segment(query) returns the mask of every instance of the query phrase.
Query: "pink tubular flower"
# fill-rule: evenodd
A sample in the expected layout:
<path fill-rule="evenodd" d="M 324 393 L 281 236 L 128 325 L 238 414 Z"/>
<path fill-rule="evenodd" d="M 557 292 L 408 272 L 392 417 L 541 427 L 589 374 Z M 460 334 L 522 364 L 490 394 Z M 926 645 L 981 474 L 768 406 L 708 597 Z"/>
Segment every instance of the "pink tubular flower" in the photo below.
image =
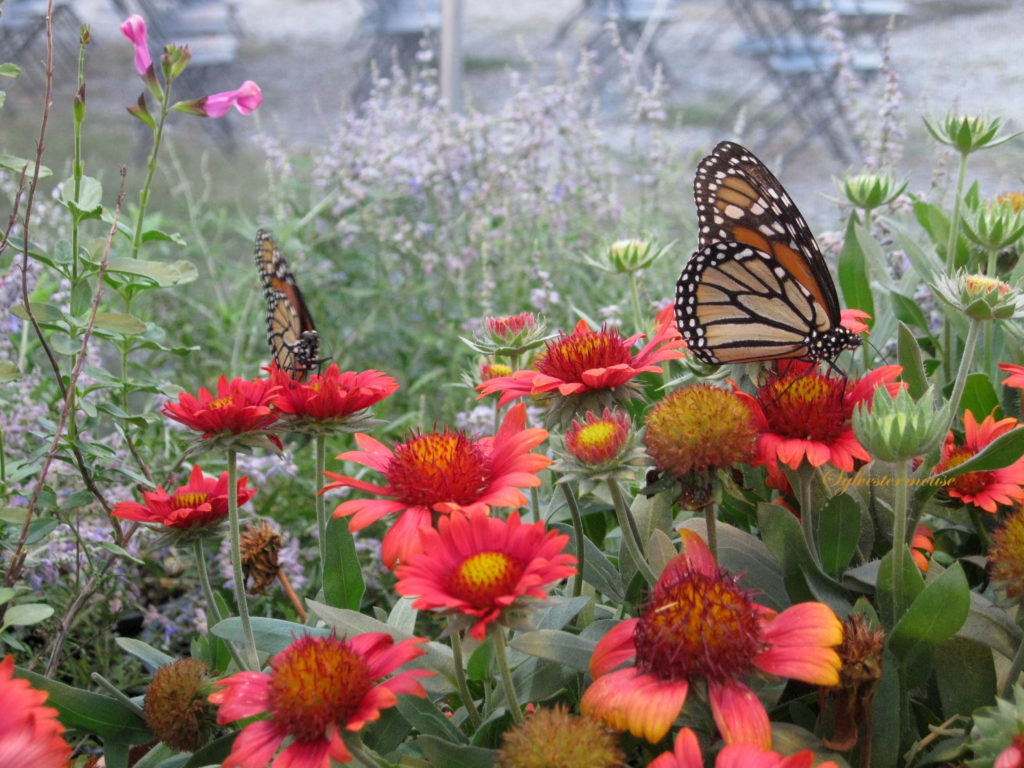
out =
<path fill-rule="evenodd" d="M 260 87 L 253 81 L 247 79 L 238 89 L 209 95 L 197 101 L 196 106 L 201 115 L 212 118 L 221 118 L 233 107 L 243 115 L 248 115 L 260 106 L 262 102 L 262 93 Z"/>
<path fill-rule="evenodd" d="M 829 462 L 842 472 L 852 472 L 856 459 L 868 461 L 871 457 L 855 438 L 851 421 L 854 408 L 862 402 L 871 402 L 875 388 L 885 385 L 893 396 L 904 384 L 895 381 L 902 371 L 900 366 L 884 366 L 871 371 L 852 383 L 841 377 L 823 374 L 810 364 L 800 361 L 789 361 L 779 372 L 758 390 L 756 401 L 751 401 L 758 433 L 755 464 L 768 464 L 770 471 L 782 463 L 796 470 L 805 458 L 814 468 Z"/>
<path fill-rule="evenodd" d="M 997 514 L 998 506 L 1024 501 L 1024 456 L 1009 465 L 997 470 L 968 472 L 953 479 L 946 488 L 950 497 L 956 498 L 992 514 Z M 1017 419 L 1008 418 L 997 421 L 990 414 L 979 425 L 972 412 L 967 410 L 964 415 L 964 445 L 957 445 L 953 432 L 949 433 L 942 449 L 941 459 L 932 474 L 938 474 L 961 464 L 974 457 L 997 438 L 1018 426 Z"/>
<path fill-rule="evenodd" d="M 512 512 L 507 521 L 489 517 L 485 511 L 475 510 L 466 514 L 456 513 L 438 521 L 438 529 L 424 529 L 420 535 L 422 550 L 396 569 L 398 595 L 418 597 L 412 607 L 422 610 L 440 610 L 447 614 L 461 617 L 465 625 L 472 623 L 470 633 L 475 639 L 484 640 L 490 623 L 508 623 L 508 615 L 517 616 L 530 599 L 544 599 L 548 596 L 544 586 L 575 574 L 575 557 L 562 553 L 570 537 L 546 529 L 542 522 L 523 525 L 517 512 Z"/>
<path fill-rule="evenodd" d="M 679 349 L 685 345 L 675 328 L 674 321 L 670 319 L 660 323 L 654 336 L 639 352 L 633 353 L 632 347 L 644 335 L 639 333 L 624 340 L 616 329 L 603 327 L 598 331 L 593 330 L 582 319 L 570 334 L 561 333 L 555 340 L 547 342 L 546 349 L 536 357 L 532 369 L 516 371 L 512 375 L 488 380 L 477 387 L 481 397 L 500 391 L 499 406 L 526 395 L 556 394 L 567 397 L 597 390 L 615 390 L 626 385 L 642 371 L 661 372 L 660 362 L 683 357 Z"/>
<path fill-rule="evenodd" d="M 247 724 L 238 735 L 222 768 L 330 768 L 332 760 L 343 764 L 353 759 L 344 741 L 343 732 L 359 732 L 366 723 L 380 718 L 380 710 L 395 706 L 398 694 L 427 695 L 417 678 L 434 674 L 426 670 L 407 670 L 382 680 L 401 666 L 423 654 L 422 639 L 414 638 L 397 643 L 387 633 L 367 633 L 344 640 L 332 636 L 299 638 L 273 658 L 270 673 L 239 672 L 217 683 L 219 689 L 209 696 L 210 702 L 219 706 L 217 721 L 221 725 L 261 715 L 269 717 Z"/>
<path fill-rule="evenodd" d="M 265 429 L 279 417 L 271 411 L 270 405 L 278 389 L 265 379 L 247 380 L 236 378 L 229 382 L 224 375 L 218 380 L 216 397 L 205 388 L 200 388 L 197 398 L 187 393 L 181 393 L 177 402 L 168 402 L 162 410 L 166 416 L 202 433 L 202 438 L 210 438 L 222 433 L 241 434 Z"/>
<path fill-rule="evenodd" d="M 814 754 L 809 750 L 803 750 L 786 758 L 776 752 L 764 749 L 756 745 L 739 743 L 728 745 L 718 753 L 715 763 L 715 768 L 810 768 L 814 763 Z M 648 768 L 704 768 L 704 762 L 696 736 L 690 728 L 683 728 L 677 734 L 672 752 L 663 753 L 648 764 Z M 833 760 L 819 763 L 818 768 L 839 768 Z"/>
<path fill-rule="evenodd" d="M 137 72 L 145 78 L 152 65 L 151 55 L 148 48 L 146 22 L 140 15 L 131 15 L 120 25 L 120 31 L 134 46 L 134 61 Z"/>
<path fill-rule="evenodd" d="M 1024 366 L 1006 363 L 999 363 L 998 366 L 1004 373 L 1011 374 L 1002 382 L 1006 386 L 1020 388 L 1024 388 Z"/>
<path fill-rule="evenodd" d="M 71 758 L 71 748 L 62 738 L 65 728 L 57 718 L 57 710 L 43 705 L 49 694 L 32 688 L 28 681 L 14 677 L 14 658 L 8 654 L 0 664 L 0 766 L 30 766 L 34 768 L 66 768 Z"/>
<path fill-rule="evenodd" d="M 384 474 L 386 485 L 378 485 L 331 472 L 325 474 L 335 480 L 323 489 L 350 487 L 389 498 L 347 500 L 335 507 L 334 516 L 351 516 L 350 529 L 357 532 L 390 513 L 398 513 L 399 517 L 383 537 L 382 560 L 389 569 L 400 559 L 405 561 L 420 549 L 419 532 L 432 527 L 433 515 L 446 515 L 457 511 L 486 510 L 493 506 L 515 508 L 528 503 L 519 488 L 538 486 L 541 481 L 535 474 L 552 463 L 549 457 L 529 452 L 547 438 L 547 431 L 539 428 L 525 429 L 526 411 L 522 403 L 510 409 L 495 436 L 473 440 L 461 431 L 415 433 L 392 450 L 368 435 L 356 433 L 356 443 L 364 450 L 341 453 L 337 458 L 362 464 Z"/>
<path fill-rule="evenodd" d="M 593 682 L 582 697 L 581 712 L 603 721 L 611 729 L 630 732 L 653 743 L 662 740 L 685 703 L 692 680 L 705 679 L 712 715 L 726 744 L 750 743 L 767 750 L 772 744 L 767 710 L 743 680 L 755 670 L 819 685 L 838 685 L 841 662 L 834 648 L 842 642 L 844 629 L 832 610 L 822 603 L 800 603 L 778 614 L 752 601 L 749 594 L 738 587 L 738 580 L 719 568 L 705 543 L 694 531 L 681 530 L 684 551 L 667 564 L 639 618 L 622 621 L 600 640 L 589 663 Z"/>
<path fill-rule="evenodd" d="M 323 422 L 343 419 L 371 406 L 393 393 L 398 387 L 398 383 L 388 375 L 375 370 L 369 370 L 357 373 L 349 371 L 342 373 L 337 364 L 332 364 L 325 373 L 312 375 L 307 381 L 300 382 L 275 366 L 270 371 L 270 381 L 280 389 L 273 399 L 273 405 L 279 411 L 299 419 L 306 419 Z"/>
<path fill-rule="evenodd" d="M 150 523 L 157 523 L 180 530 L 192 530 L 209 526 L 221 521 L 228 513 L 228 472 L 223 472 L 219 479 L 205 476 L 197 464 L 191 472 L 188 483 L 169 494 L 159 485 L 153 492 L 142 492 L 144 504 L 131 501 L 120 502 L 114 506 L 111 515 L 124 519 Z M 237 498 L 240 506 L 250 500 L 257 490 L 245 488 L 248 477 L 240 477 L 237 486 Z"/>

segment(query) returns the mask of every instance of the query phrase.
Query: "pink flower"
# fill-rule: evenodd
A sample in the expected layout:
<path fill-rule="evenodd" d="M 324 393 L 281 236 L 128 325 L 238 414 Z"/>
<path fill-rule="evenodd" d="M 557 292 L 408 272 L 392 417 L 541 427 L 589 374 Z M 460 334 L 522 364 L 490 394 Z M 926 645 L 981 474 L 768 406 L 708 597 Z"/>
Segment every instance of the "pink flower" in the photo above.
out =
<path fill-rule="evenodd" d="M 843 309 L 841 312 L 841 326 L 854 333 L 863 333 L 869 331 L 869 327 L 865 321 L 871 318 L 871 315 L 861 310 L 851 309 Z"/>
<path fill-rule="evenodd" d="M 140 15 L 132 15 L 121 24 L 120 29 L 123 35 L 134 44 L 135 67 L 140 75 L 145 76 L 151 67 L 152 62 L 147 43 L 147 32 L 145 20 Z"/>
<path fill-rule="evenodd" d="M 999 363 L 998 366 L 1004 373 L 1010 374 L 1003 382 L 1004 386 L 1024 388 L 1024 366 L 1006 363 Z"/>
<path fill-rule="evenodd" d="M 718 754 L 714 764 L 716 768 L 810 768 L 814 762 L 814 754 L 806 749 L 787 757 L 756 744 L 737 743 L 726 745 Z M 660 755 L 648 765 L 648 768 L 706 768 L 695 733 L 690 728 L 683 728 L 678 733 L 674 743 L 674 750 Z M 833 760 L 819 763 L 817 768 L 838 768 Z"/>
<path fill-rule="evenodd" d="M 0 766 L 31 766 L 35 768 L 65 768 L 71 756 L 71 749 L 61 736 L 66 730 L 57 718 L 57 710 L 43 705 L 48 697 L 48 693 L 32 688 L 27 681 L 14 676 L 14 658 L 8 654 L 0 664 Z"/>
<path fill-rule="evenodd" d="M 231 107 L 235 107 L 241 114 L 248 115 L 262 104 L 262 93 L 260 87 L 253 81 L 247 80 L 236 90 L 212 94 L 198 101 L 197 107 L 202 115 L 211 118 L 219 118 L 225 116 Z"/>

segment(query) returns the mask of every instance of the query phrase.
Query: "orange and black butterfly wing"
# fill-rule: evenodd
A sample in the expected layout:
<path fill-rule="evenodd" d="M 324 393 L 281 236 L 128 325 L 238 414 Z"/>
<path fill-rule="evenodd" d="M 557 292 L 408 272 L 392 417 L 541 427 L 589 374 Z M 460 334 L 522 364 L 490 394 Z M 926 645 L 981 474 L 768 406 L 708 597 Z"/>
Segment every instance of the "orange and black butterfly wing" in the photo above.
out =
<path fill-rule="evenodd" d="M 319 335 L 301 292 L 287 262 L 278 249 L 270 233 L 261 229 L 257 236 L 255 258 L 267 305 L 267 334 L 273 360 L 279 368 L 298 380 L 303 380 L 310 370 L 321 362 L 319 355 Z"/>
<path fill-rule="evenodd" d="M 676 316 L 678 328 L 697 358 L 712 364 L 793 358 L 832 361 L 842 350 L 859 346 L 860 339 L 840 326 L 840 304 L 828 267 L 802 215 L 776 177 L 747 149 L 730 142 L 722 142 L 699 164 L 693 185 L 698 216 L 698 248 L 677 282 Z"/>

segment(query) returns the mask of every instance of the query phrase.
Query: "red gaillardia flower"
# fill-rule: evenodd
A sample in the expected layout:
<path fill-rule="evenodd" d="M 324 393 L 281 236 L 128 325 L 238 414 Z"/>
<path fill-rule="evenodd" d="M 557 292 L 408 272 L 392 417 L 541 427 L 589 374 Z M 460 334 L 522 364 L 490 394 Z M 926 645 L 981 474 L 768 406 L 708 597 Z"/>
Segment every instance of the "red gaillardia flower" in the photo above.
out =
<path fill-rule="evenodd" d="M 926 525 L 920 524 L 916 527 L 910 546 L 912 560 L 922 573 L 927 573 L 929 569 L 931 558 L 933 556 L 935 547 L 935 536 L 932 530 Z"/>
<path fill-rule="evenodd" d="M 631 423 L 628 414 L 622 411 L 613 411 L 606 407 L 600 416 L 588 411 L 582 422 L 577 419 L 573 420 L 565 434 L 565 443 L 567 451 L 582 463 L 598 467 L 607 465 L 617 458 L 628 441 L 630 435 Z"/>
<path fill-rule="evenodd" d="M 656 742 L 663 738 L 682 709 L 693 680 L 705 679 L 712 715 L 726 743 L 745 743 L 770 748 L 771 736 L 767 711 L 743 679 L 754 670 L 819 685 L 836 685 L 839 681 L 840 659 L 834 648 L 843 641 L 842 625 L 829 606 L 812 602 L 797 604 L 778 614 L 752 601 L 750 594 L 738 586 L 738 579 L 720 569 L 703 540 L 696 533 L 682 529 L 683 553 L 670 560 L 638 618 L 621 622 L 600 640 L 591 658 L 590 671 L 594 681 L 582 697 L 581 712 L 602 720 L 608 727 Z M 625 662 L 633 662 L 627 667 L 615 669 Z"/>
<path fill-rule="evenodd" d="M 311 375 L 308 380 L 300 382 L 275 366 L 270 367 L 270 382 L 280 388 L 272 401 L 276 409 L 300 421 L 326 422 L 343 420 L 379 402 L 397 390 L 399 384 L 391 377 L 374 369 L 357 373 L 352 371 L 340 372 L 338 364 L 331 364 L 324 373 Z"/>
<path fill-rule="evenodd" d="M 1011 374 L 1002 382 L 1006 386 L 1020 388 L 1024 388 L 1024 366 L 1006 363 L 999 363 L 998 366 L 1004 373 Z"/>
<path fill-rule="evenodd" d="M 380 710 L 395 706 L 398 694 L 427 695 L 418 679 L 435 673 L 412 668 L 382 681 L 399 667 L 426 653 L 419 645 L 427 641 L 415 637 L 396 644 L 387 633 L 368 633 L 346 639 L 329 636 L 299 638 L 273 658 L 270 673 L 240 672 L 218 682 L 219 689 L 208 697 L 210 702 L 219 706 L 217 721 L 221 725 L 261 715 L 269 717 L 247 724 L 238 735 L 222 768 L 330 768 L 332 760 L 343 764 L 353 759 L 343 739 L 343 731 L 356 732 L 380 716 Z"/>
<path fill-rule="evenodd" d="M 28 681 L 13 677 L 14 659 L 8 654 L 0 664 L 0 766 L 30 766 L 34 768 L 66 768 L 71 758 L 71 748 L 62 738 L 65 728 L 57 718 L 57 710 L 43 705 L 49 694 L 32 688 Z"/>
<path fill-rule="evenodd" d="M 776 467 L 780 463 L 796 470 L 805 458 L 814 468 L 829 462 L 842 472 L 853 472 L 855 459 L 870 460 L 870 454 L 857 442 L 851 423 L 853 411 L 862 402 L 871 404 L 875 387 L 885 385 L 893 396 L 904 384 L 895 381 L 903 369 L 898 365 L 884 366 L 869 372 L 851 384 L 847 379 L 821 373 L 811 364 L 800 361 L 790 361 L 788 365 L 780 366 L 780 371 L 758 390 L 754 412 L 759 436 L 757 440 L 757 463 Z"/>
<path fill-rule="evenodd" d="M 530 312 L 525 312 L 514 315 L 500 316 L 487 316 L 484 321 L 486 331 L 494 337 L 506 342 L 534 329 L 536 325 L 536 320 L 534 314 Z"/>
<path fill-rule="evenodd" d="M 470 634 L 480 640 L 484 640 L 489 626 L 493 623 L 521 626 L 523 607 L 548 597 L 544 586 L 575 574 L 576 557 L 562 552 L 570 537 L 544 528 L 544 523 L 523 524 L 514 510 L 506 521 L 489 517 L 485 511 L 475 510 L 465 514 L 456 513 L 438 521 L 437 529 L 425 529 L 421 534 L 422 550 L 396 569 L 398 595 L 418 597 L 412 607 L 422 610 L 438 610 L 452 617 L 456 630 L 471 625 Z"/>
<path fill-rule="evenodd" d="M 382 541 L 382 560 L 390 569 L 398 559 L 405 561 L 419 549 L 419 533 L 433 525 L 433 515 L 445 515 L 456 511 L 485 510 L 493 506 L 515 508 L 526 504 L 527 500 L 518 488 L 538 486 L 541 481 L 535 474 L 552 463 L 549 457 L 529 452 L 547 438 L 547 431 L 540 428 L 526 428 L 526 405 L 518 404 L 509 411 L 494 437 L 472 439 L 460 430 L 413 434 L 392 450 L 368 435 L 356 433 L 356 443 L 364 450 L 341 453 L 336 458 L 363 464 L 383 474 L 387 484 L 378 485 L 328 471 L 325 475 L 334 479 L 323 490 L 349 487 L 390 498 L 378 499 L 351 499 L 338 504 L 334 516 L 351 516 L 350 529 L 357 532 L 390 513 L 400 513 L 398 520 L 389 528 Z"/>
<path fill-rule="evenodd" d="M 714 764 L 716 768 L 811 768 L 815 759 L 814 753 L 809 750 L 803 750 L 791 756 L 785 757 L 778 753 L 753 744 L 737 743 L 726 745 L 718 754 Z M 664 753 L 648 764 L 648 768 L 704 768 L 705 765 L 695 733 L 690 728 L 683 728 L 677 733 L 673 751 Z M 834 761 L 826 761 L 818 764 L 818 768 L 839 768 Z"/>
<path fill-rule="evenodd" d="M 223 433 L 240 434 L 264 430 L 279 417 L 269 408 L 279 388 L 269 381 L 260 379 L 248 380 L 237 378 L 228 381 L 224 375 L 218 380 L 216 397 L 204 387 L 200 388 L 197 398 L 184 391 L 180 394 L 177 402 L 168 402 L 163 409 L 163 414 L 202 434 L 202 438 L 210 438 Z"/>
<path fill-rule="evenodd" d="M 864 321 L 871 318 L 871 315 L 861 310 L 853 309 L 843 309 L 841 312 L 841 326 L 854 333 L 858 334 L 866 332 L 871 329 Z"/>
<path fill-rule="evenodd" d="M 555 339 L 546 343 L 546 347 L 534 360 L 532 369 L 516 371 L 512 375 L 488 380 L 477 387 L 481 397 L 500 391 L 499 406 L 526 395 L 556 394 L 565 397 L 595 392 L 618 394 L 620 400 L 631 397 L 630 381 L 638 374 L 646 371 L 661 372 L 660 362 L 683 357 L 679 350 L 684 344 L 671 318 L 660 324 L 653 338 L 638 352 L 631 351 L 634 345 L 644 334 L 638 334 L 624 339 L 615 328 L 602 327 L 598 332 L 593 330 L 582 319 L 570 334 L 562 333 Z"/>
<path fill-rule="evenodd" d="M 169 493 L 159 486 L 152 492 L 142 491 L 143 505 L 133 501 L 123 501 L 115 505 L 111 514 L 119 518 L 149 523 L 157 523 L 178 530 L 194 530 L 217 524 L 228 515 L 228 472 L 222 473 L 219 479 L 205 476 L 199 465 L 194 465 L 187 484 Z M 257 490 L 245 488 L 249 478 L 243 476 L 237 480 L 237 498 L 240 506 L 250 500 Z"/>
<path fill-rule="evenodd" d="M 956 498 L 992 514 L 996 513 L 1000 504 L 1009 504 L 1024 500 L 1024 456 L 1009 465 L 1000 469 L 965 473 L 953 479 L 946 488 L 950 497 Z M 940 461 L 933 471 L 934 475 L 960 465 L 980 452 L 997 438 L 1015 428 L 1019 424 L 1015 418 L 1008 418 L 995 421 L 992 415 L 987 416 L 981 424 L 977 423 L 973 414 L 968 409 L 964 415 L 964 444 L 957 445 L 954 435 L 950 431 L 943 446 Z"/>

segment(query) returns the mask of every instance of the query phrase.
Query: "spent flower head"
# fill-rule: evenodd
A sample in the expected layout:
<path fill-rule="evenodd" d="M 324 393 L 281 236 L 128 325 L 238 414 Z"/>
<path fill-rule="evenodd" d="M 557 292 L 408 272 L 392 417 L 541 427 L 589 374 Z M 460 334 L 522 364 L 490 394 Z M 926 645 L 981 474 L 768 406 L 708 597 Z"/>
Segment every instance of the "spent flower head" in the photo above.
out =
<path fill-rule="evenodd" d="M 523 722 L 504 732 L 494 768 L 615 768 L 625 765 L 625 759 L 615 736 L 591 718 L 571 714 L 564 705 L 558 704 L 553 707 L 540 708 Z"/>
<path fill-rule="evenodd" d="M 198 659 L 178 659 L 157 669 L 144 697 L 143 709 L 147 725 L 158 739 L 178 752 L 194 752 L 207 743 L 216 733 L 216 711 L 207 699 L 213 688 L 213 682 L 206 664 Z"/>
<path fill-rule="evenodd" d="M 1011 602 L 1020 603 L 1024 595 L 1024 508 L 1018 507 L 1014 512 L 1004 518 L 1001 525 L 992 535 L 992 542 L 988 552 L 989 570 L 989 577 L 996 586 Z"/>
<path fill-rule="evenodd" d="M 940 121 L 935 118 L 923 118 L 927 131 L 939 142 L 953 148 L 963 155 L 998 146 L 1016 137 L 1020 133 L 998 136 L 1002 124 L 1001 117 L 990 118 L 983 116 L 973 116 L 958 114 L 949 114 Z"/>

